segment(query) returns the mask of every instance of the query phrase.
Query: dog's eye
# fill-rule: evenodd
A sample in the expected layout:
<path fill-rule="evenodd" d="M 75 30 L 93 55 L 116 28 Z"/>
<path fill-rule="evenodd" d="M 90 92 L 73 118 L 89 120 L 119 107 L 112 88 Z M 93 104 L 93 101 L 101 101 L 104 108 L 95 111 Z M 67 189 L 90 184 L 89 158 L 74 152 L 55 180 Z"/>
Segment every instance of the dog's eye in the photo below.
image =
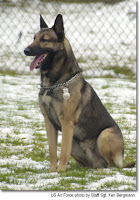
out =
<path fill-rule="evenodd" d="M 41 38 L 41 41 L 44 42 L 49 42 L 49 40 L 44 38 Z"/>

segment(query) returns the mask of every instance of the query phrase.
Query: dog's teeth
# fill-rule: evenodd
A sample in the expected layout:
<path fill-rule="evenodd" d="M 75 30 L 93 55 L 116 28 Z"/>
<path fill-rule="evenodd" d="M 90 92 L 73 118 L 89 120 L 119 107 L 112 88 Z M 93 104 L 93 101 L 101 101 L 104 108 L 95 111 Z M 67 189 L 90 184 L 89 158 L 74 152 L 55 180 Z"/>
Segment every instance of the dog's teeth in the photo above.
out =
<path fill-rule="evenodd" d="M 43 59 L 45 59 L 47 55 L 45 54 L 43 57 Z"/>
<path fill-rule="evenodd" d="M 48 56 L 45 54 L 42 59 L 42 61 Z"/>
<path fill-rule="evenodd" d="M 42 61 L 47 57 L 47 55 L 46 53 L 38 63 L 38 67 Z"/>

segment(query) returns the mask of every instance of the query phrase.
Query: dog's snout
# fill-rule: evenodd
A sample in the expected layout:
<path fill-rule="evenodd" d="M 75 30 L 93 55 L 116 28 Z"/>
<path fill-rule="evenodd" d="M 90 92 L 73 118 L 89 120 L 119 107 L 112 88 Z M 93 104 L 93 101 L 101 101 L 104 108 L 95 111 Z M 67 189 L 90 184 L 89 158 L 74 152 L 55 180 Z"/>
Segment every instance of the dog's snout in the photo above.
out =
<path fill-rule="evenodd" d="M 24 51 L 25 55 L 30 56 L 30 48 L 28 47 L 24 49 Z"/>

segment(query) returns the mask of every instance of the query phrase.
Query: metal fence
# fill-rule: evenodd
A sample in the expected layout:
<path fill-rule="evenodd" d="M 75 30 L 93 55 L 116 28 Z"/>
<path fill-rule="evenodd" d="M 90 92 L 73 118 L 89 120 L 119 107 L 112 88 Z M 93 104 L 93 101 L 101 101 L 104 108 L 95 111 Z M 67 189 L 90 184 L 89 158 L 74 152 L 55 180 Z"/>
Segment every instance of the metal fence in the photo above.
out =
<path fill-rule="evenodd" d="M 5 71 L 5 73 L 13 72 L 21 74 L 29 73 L 29 64 L 32 58 L 24 55 L 23 51 L 26 46 L 32 42 L 34 35 L 39 29 L 39 15 L 42 14 L 47 23 L 50 27 L 53 25 L 56 15 L 60 12 L 63 16 L 66 37 L 68 38 L 78 62 L 82 69 L 85 76 L 100 77 L 98 76 L 111 77 L 135 77 L 136 71 L 136 21 L 137 15 L 136 2 L 132 0 L 120 1 L 115 2 L 111 0 L 102 1 L 104 0 L 93 1 L 89 0 L 86 1 L 82 0 L 53 1 L 41 0 L 0 0 L 0 35 L 1 33 L 0 42 L 0 72 Z M 33 73 L 37 73 L 37 71 Z"/>

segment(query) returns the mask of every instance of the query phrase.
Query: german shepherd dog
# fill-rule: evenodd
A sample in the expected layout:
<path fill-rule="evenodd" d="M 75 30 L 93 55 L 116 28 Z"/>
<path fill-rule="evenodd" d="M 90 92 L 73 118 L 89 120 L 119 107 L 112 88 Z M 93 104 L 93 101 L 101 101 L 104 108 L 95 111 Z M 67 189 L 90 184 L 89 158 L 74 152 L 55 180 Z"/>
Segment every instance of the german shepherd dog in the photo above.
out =
<path fill-rule="evenodd" d="M 50 171 L 62 171 L 66 170 L 70 154 L 80 165 L 92 168 L 104 168 L 112 166 L 123 167 L 124 145 L 123 137 L 120 129 L 117 124 L 110 115 L 104 106 L 94 90 L 89 83 L 85 81 L 80 68 L 76 60 L 69 42 L 64 33 L 64 29 L 62 15 L 60 14 L 56 17 L 54 25 L 50 28 L 49 28 L 40 14 L 40 30 L 34 35 L 34 40 L 23 52 L 28 56 L 36 56 L 30 65 L 30 70 L 34 70 L 36 68 L 40 68 L 41 80 L 39 96 L 39 103 L 41 111 L 44 117 L 49 146 L 50 164 Z M 62 142 L 60 160 L 59 166 L 57 168 L 57 144 L 58 130 L 62 131 Z"/>

